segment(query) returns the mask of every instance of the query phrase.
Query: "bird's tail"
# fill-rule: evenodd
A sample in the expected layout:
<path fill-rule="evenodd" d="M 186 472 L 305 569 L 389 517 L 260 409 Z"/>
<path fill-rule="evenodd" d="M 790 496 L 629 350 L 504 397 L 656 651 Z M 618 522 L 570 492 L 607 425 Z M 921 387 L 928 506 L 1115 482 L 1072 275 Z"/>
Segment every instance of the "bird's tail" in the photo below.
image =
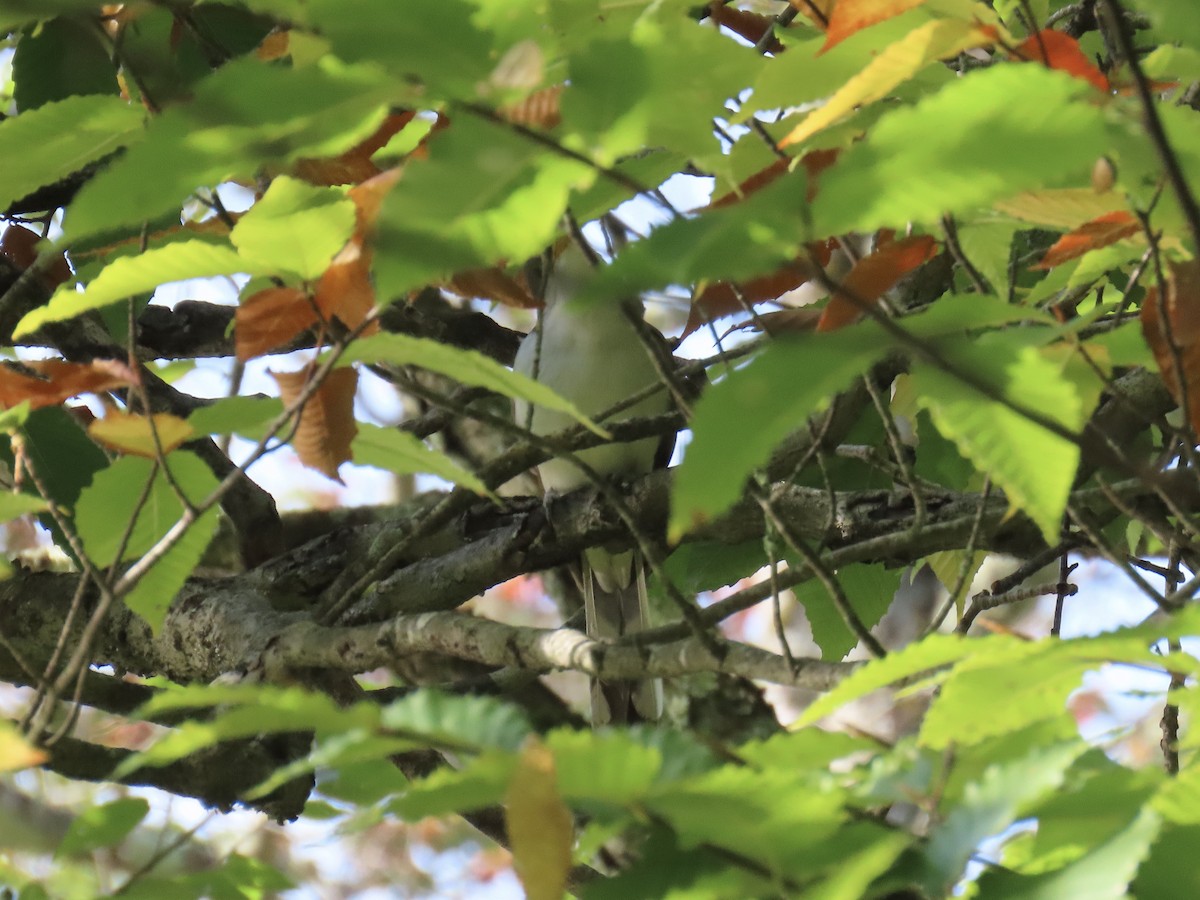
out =
<path fill-rule="evenodd" d="M 614 556 L 603 550 L 593 550 L 585 554 L 582 563 L 582 588 L 584 597 L 587 634 L 594 637 L 614 639 L 649 627 L 648 600 L 644 565 L 640 552 L 632 551 Z M 591 685 L 592 727 L 608 724 L 628 724 L 641 721 L 657 721 L 662 715 L 663 697 L 661 680 L 607 680 L 593 679 Z M 611 575 L 614 571 L 623 574 L 624 578 Z"/>

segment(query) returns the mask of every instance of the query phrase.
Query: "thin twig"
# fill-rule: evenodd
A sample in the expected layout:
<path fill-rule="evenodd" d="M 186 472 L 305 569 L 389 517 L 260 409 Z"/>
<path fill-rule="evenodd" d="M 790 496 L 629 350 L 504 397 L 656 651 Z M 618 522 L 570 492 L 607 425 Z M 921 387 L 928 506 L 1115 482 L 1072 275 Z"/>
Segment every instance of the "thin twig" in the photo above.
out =
<path fill-rule="evenodd" d="M 1193 251 L 1200 251 L 1200 209 L 1186 176 L 1170 143 L 1160 117 L 1147 79 L 1142 69 L 1122 7 L 1117 0 L 1098 0 L 1108 14 L 1110 29 L 1132 77 L 1140 103 L 1147 132 L 1186 220 L 1192 241 Z"/>
<path fill-rule="evenodd" d="M 947 246 L 955 260 L 967 276 L 976 292 L 982 295 L 987 295 L 991 293 L 983 276 L 970 261 L 962 247 L 958 236 L 957 225 L 953 217 L 948 214 L 943 216 L 942 221 L 943 230 Z"/>
<path fill-rule="evenodd" d="M 955 605 L 966 586 L 982 525 L 984 511 L 991 495 L 992 483 L 990 476 L 986 476 L 977 509 L 954 584 L 944 604 L 931 621 L 925 633 L 930 633 L 940 628 L 950 609 Z"/>

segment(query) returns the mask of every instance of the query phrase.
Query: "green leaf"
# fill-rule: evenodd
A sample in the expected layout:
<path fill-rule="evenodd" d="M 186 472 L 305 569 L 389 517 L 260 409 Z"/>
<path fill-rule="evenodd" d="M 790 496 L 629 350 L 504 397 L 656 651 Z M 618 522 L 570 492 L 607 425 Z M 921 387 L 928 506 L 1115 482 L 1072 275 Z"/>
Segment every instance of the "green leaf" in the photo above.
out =
<path fill-rule="evenodd" d="M 0 522 L 7 522 L 26 514 L 41 512 L 47 509 L 47 503 L 40 497 L 25 494 L 4 492 L 0 494 Z"/>
<path fill-rule="evenodd" d="M 387 761 L 397 754 L 412 750 L 417 746 L 410 740 L 375 735 L 364 729 L 354 729 L 327 736 L 317 741 L 310 752 L 304 757 L 277 768 L 269 777 L 246 793 L 244 798 L 251 800 L 263 797 L 293 780 L 319 770 L 340 768 L 377 760 Z"/>
<path fill-rule="evenodd" d="M 198 434 L 239 434 L 252 439 L 260 438 L 267 424 L 283 412 L 282 402 L 277 398 L 241 396 L 223 398 L 193 412 L 188 418 L 188 422 Z"/>
<path fill-rule="evenodd" d="M 582 300 L 593 301 L 629 295 L 674 284 L 690 284 L 709 280 L 740 279 L 769 272 L 794 259 L 804 236 L 803 224 L 795 209 L 803 207 L 809 182 L 802 171 L 779 178 L 735 205 L 706 210 L 696 217 L 676 219 L 654 230 L 649 236 L 628 246 L 610 265 L 601 268 L 582 291 Z"/>
<path fill-rule="evenodd" d="M 158 900 L 168 896 L 175 900 L 241 900 L 274 896 L 297 886 L 273 866 L 258 859 L 233 853 L 223 859 L 219 867 L 185 874 L 175 873 L 159 877 L 147 876 L 132 880 L 128 888 L 121 887 L 121 896 L 130 900 Z"/>
<path fill-rule="evenodd" d="M 387 806 L 387 812 L 411 822 L 430 816 L 465 812 L 501 803 L 516 764 L 514 754 L 495 751 L 488 751 L 457 770 L 442 768 L 411 786 L 403 795 L 392 800 Z"/>
<path fill-rule="evenodd" d="M 69 208 L 63 224 L 66 240 L 73 242 L 141 224 L 177 209 L 195 191 L 239 176 L 251 177 L 269 163 L 286 163 L 305 156 L 335 155 L 349 148 L 375 128 L 385 114 L 386 89 L 372 74 L 331 64 L 321 67 L 287 68 L 247 58 L 231 61 L 198 84 L 192 102 L 174 105 L 150 123 L 145 139 L 85 186 Z"/>
<path fill-rule="evenodd" d="M 1134 819 L 1153 794 L 1155 786 L 1169 780 L 1157 769 L 1144 769 L 1135 772 L 1111 761 L 1100 750 L 1090 750 L 1079 759 L 1068 774 L 1063 785 L 1028 813 L 1038 819 L 1038 829 L 1029 849 L 1029 857 L 1022 862 L 1020 870 L 1029 875 L 1059 867 L 1068 861 L 1081 857 L 1095 847 L 1119 833 Z"/>
<path fill-rule="evenodd" d="M 473 97 L 480 82 L 485 82 L 499 60 L 499 52 L 507 48 L 495 48 L 491 34 L 476 25 L 477 8 L 463 0 L 413 0 L 403 16 L 399 16 L 390 0 L 358 0 L 352 15 L 339 0 L 314 0 L 307 11 L 309 19 L 329 41 L 335 54 L 348 61 L 364 61 L 381 66 L 398 80 L 419 79 L 425 91 L 437 96 Z"/>
<path fill-rule="evenodd" d="M 857 564 L 838 572 L 837 577 L 847 598 L 864 626 L 869 629 L 879 622 L 889 607 L 900 584 L 901 570 L 888 570 L 881 564 Z M 818 580 L 814 579 L 797 587 L 795 593 L 797 601 L 803 605 L 811 628 L 814 642 L 821 648 L 822 658 L 828 660 L 840 660 L 858 644 L 858 638 L 851 631 L 835 607 L 828 593 Z"/>
<path fill-rule="evenodd" d="M 151 549 L 177 523 L 184 511 L 172 485 L 152 460 L 127 455 L 100 472 L 79 498 L 75 523 L 88 554 L 97 565 L 107 566 L 119 561 L 116 557 L 126 530 L 125 524 L 135 517 L 121 560 L 137 559 Z M 185 536 L 158 560 L 125 598 L 126 605 L 147 620 L 157 631 L 174 597 L 199 562 L 218 525 L 218 510 L 215 506 L 189 526 Z M 191 452 L 177 451 L 166 458 L 174 482 L 192 504 L 199 504 L 218 484 L 210 469 Z M 138 504 L 145 490 L 145 502 Z"/>
<path fill-rule="evenodd" d="M 1084 671 L 1095 667 L 1095 663 L 1079 662 L 1073 665 L 1059 656 L 1038 656 L 1036 646 L 1012 646 L 994 655 L 989 651 L 983 655 L 991 665 L 966 667 L 953 673 L 947 680 L 926 717 L 921 734 L 921 744 L 938 750 L 956 743 L 970 744 L 1006 731 L 1015 731 L 1038 721 L 1066 715 L 1066 699 L 1079 685 Z M 1007 700 L 1001 705 L 989 699 L 979 706 L 983 696 L 994 699 L 998 690 Z"/>
<path fill-rule="evenodd" d="M 139 138 L 142 132 L 143 112 L 118 97 L 98 96 L 76 96 L 0 121 L 0 153 L 6 161 L 0 172 L 0 210 L 39 188 L 54 183 Z"/>
<path fill-rule="evenodd" d="M 33 462 L 50 499 L 68 511 L 74 507 L 82 490 L 88 485 L 94 474 L 108 465 L 107 457 L 88 437 L 70 413 L 59 407 L 47 407 L 30 412 L 24 426 L 25 451 Z M 41 517 L 42 524 L 53 534 L 57 545 L 73 556 L 65 536 L 54 519 L 47 514 Z M 14 463 L 8 441 L 1 441 L 0 455 L 11 468 Z M 29 483 L 25 491 L 33 495 L 37 490 Z"/>
<path fill-rule="evenodd" d="M 1167 821 L 1182 825 L 1200 825 L 1200 767 L 1194 758 L 1175 777 L 1164 782 L 1153 801 L 1153 806 Z"/>
<path fill-rule="evenodd" d="M 489 697 L 455 697 L 432 690 L 420 690 L 385 707 L 382 712 L 382 727 L 403 735 L 415 736 L 434 745 L 444 745 L 449 747 L 517 749 L 529 733 L 529 724 L 518 708 Z"/>
<path fill-rule="evenodd" d="M 681 17 L 678 7 L 650 5 L 642 12 L 636 9 L 598 16 L 587 32 L 590 40 L 569 55 L 569 89 L 563 96 L 564 127 L 576 133 L 589 153 L 606 163 L 649 146 L 664 147 L 705 166 L 713 158 L 720 159 L 719 146 L 710 126 L 713 118 L 727 115 L 725 101 L 752 84 L 767 62 L 750 49 L 720 35 L 715 29 L 699 26 Z M 640 13 L 632 23 L 625 16 Z"/>
<path fill-rule="evenodd" d="M 351 445 L 352 459 L 356 464 L 372 466 L 399 474 L 428 473 L 468 488 L 483 496 L 491 496 L 491 493 L 479 478 L 456 463 L 444 454 L 430 448 L 413 435 L 397 428 L 386 428 L 359 421 L 357 435 Z"/>
<path fill-rule="evenodd" d="M 767 558 L 761 539 L 733 545 L 712 541 L 699 541 L 686 543 L 674 550 L 665 562 L 664 568 L 669 580 L 686 595 L 692 595 L 730 585 L 766 566 Z M 658 575 L 653 575 L 648 585 L 652 595 L 665 595 Z"/>
<path fill-rule="evenodd" d="M 344 246 L 354 229 L 356 217 L 354 204 L 339 191 L 328 188 L 319 188 L 285 175 L 274 180 L 264 195 L 238 222 L 230 234 L 230 239 L 242 257 L 253 262 L 258 271 L 294 272 L 305 279 L 315 279 L 325 271 L 334 255 Z"/>
<path fill-rule="evenodd" d="M 661 770 L 662 756 L 657 748 L 637 743 L 627 734 L 616 732 L 580 731 L 561 728 L 547 736 L 546 744 L 553 751 L 558 791 L 567 802 L 589 802 L 601 805 L 628 806 L 646 795 Z"/>
<path fill-rule="evenodd" d="M 164 766 L 221 741 L 275 733 L 315 731 L 320 736 L 378 727 L 379 711 L 366 702 L 343 709 L 326 695 L 295 688 L 282 688 L 259 684 L 242 683 L 172 687 L 157 694 L 138 711 L 144 717 L 178 710 L 226 707 L 210 719 L 192 718 L 174 728 L 149 748 L 126 759 L 113 774 L 115 778 L 122 778 L 144 766 Z"/>
<path fill-rule="evenodd" d="M 1090 900 L 1115 900 L 1129 896 L 1127 888 L 1148 856 L 1161 827 L 1161 820 L 1152 810 L 1144 809 L 1127 828 L 1085 856 L 1057 871 L 1035 876 L 1023 876 L 1015 872 L 993 869 L 986 872 L 979 882 L 980 896 L 993 900 L 1006 900 L 1018 898 L 1022 900 L 1057 900 L 1068 897 L 1086 897 Z"/>
<path fill-rule="evenodd" d="M 823 409 L 828 399 L 871 368 L 875 362 L 893 350 L 910 351 L 910 346 L 884 331 L 874 322 L 865 322 L 839 331 L 775 340 L 766 350 L 710 388 L 696 405 L 692 425 L 693 435 L 673 487 L 669 536 L 674 539 L 724 511 L 739 497 L 746 478 L 768 459 L 770 452 L 782 439 Z M 903 319 L 902 328 L 924 341 L 1027 319 L 1044 320 L 1046 315 L 1007 304 L 992 297 L 971 296 L 957 301 L 946 297 L 926 312 Z M 633 246 L 631 252 L 653 241 L 652 237 Z M 619 260 L 607 269 L 619 267 Z"/>
<path fill-rule="evenodd" d="M 637 858 L 610 877 L 597 879 L 588 886 L 586 893 L 588 900 L 627 900 L 631 898 L 686 898 L 690 900 L 730 900 L 734 898 L 767 897 L 779 893 L 778 884 L 766 877 L 728 865 L 723 855 L 710 847 L 682 848 L 674 834 L 667 827 L 654 827 Z"/>
<path fill-rule="evenodd" d="M 871 325 L 829 333 L 773 342 L 763 353 L 710 388 L 696 405 L 692 423 L 693 437 L 677 473 L 672 494 L 669 534 L 673 540 L 724 511 L 740 496 L 745 481 L 753 469 L 765 463 L 772 449 L 787 435 L 801 426 L 832 396 L 865 372 L 889 350 L 886 338 Z"/>
<path fill-rule="evenodd" d="M 1148 15 L 1159 33 L 1171 41 L 1194 47 L 1200 43 L 1200 25 L 1193 14 L 1195 9 L 1185 0 L 1138 0 L 1136 6 L 1139 11 Z"/>
<path fill-rule="evenodd" d="M 969 656 L 979 648 L 979 642 L 954 635 L 935 634 L 878 660 L 871 661 L 838 684 L 835 688 L 820 697 L 804 711 L 797 721 L 797 726 L 810 724 L 850 702 L 897 681 L 931 671 Z"/>
<path fill-rule="evenodd" d="M 842 795 L 831 785 L 822 790 L 794 773 L 774 770 L 759 772 L 743 767 L 725 766 L 695 777 L 662 785 L 643 801 L 646 808 L 672 825 L 685 848 L 705 843 L 725 848 L 763 863 L 773 872 L 796 872 L 805 870 L 807 849 L 835 833 L 842 820 Z"/>
<path fill-rule="evenodd" d="M 595 433 L 606 436 L 605 432 L 577 410 L 575 406 L 543 385 L 519 373 L 513 372 L 488 357 L 474 351 L 459 349 L 433 340 L 398 334 L 381 334 L 354 342 L 340 360 L 340 365 L 356 362 L 398 365 L 416 365 L 447 376 L 467 385 L 482 387 L 514 399 L 518 399 L 569 415 Z"/>
<path fill-rule="evenodd" d="M 1169 824 L 1165 824 L 1153 845 L 1147 859 L 1143 862 L 1131 887 L 1132 896 L 1140 898 L 1167 897 L 1175 896 L 1188 897 L 1200 895 L 1200 866 L 1195 865 L 1195 849 L 1200 838 L 1200 826 L 1173 827 Z"/>
<path fill-rule="evenodd" d="M 1103 116 L 1099 108 L 1080 100 L 1091 88 L 1080 79 L 1036 65 L 1002 64 L 971 72 L 911 108 L 900 109 L 881 119 L 865 140 L 854 147 L 820 178 L 820 191 L 812 207 L 812 236 L 821 236 L 938 221 L 943 214 L 965 212 L 1023 190 L 1052 185 L 1071 175 L 1084 181 L 1096 158 L 1104 152 Z"/>
<path fill-rule="evenodd" d="M 76 510 L 76 526 L 85 549 L 95 564 L 104 567 L 120 561 L 117 557 L 124 534 L 124 525 L 138 513 L 137 520 L 125 545 L 121 560 L 136 558 L 145 553 L 178 518 L 182 508 L 165 479 L 161 478 L 153 461 L 142 457 L 126 456 L 118 459 L 97 474 L 90 485 L 81 493 Z M 149 484 L 146 502 L 139 507 L 138 500 Z"/>
<path fill-rule="evenodd" d="M 956 444 L 960 452 L 1001 487 L 1012 504 L 1030 516 L 1051 544 L 1056 541 L 1079 458 L 1078 445 L 1041 427 L 998 400 L 991 399 L 932 364 L 918 364 L 911 373 L 918 404 L 928 410 L 937 429 Z M 1035 411 L 1074 434 L 1082 428 L 1087 411 L 1075 383 L 1064 377 L 1060 367 L 1021 334 L 988 340 L 978 339 L 972 347 L 943 345 L 942 356 L 991 387 L 998 397 L 1021 408 Z"/>
<path fill-rule="evenodd" d="M 97 4 L 91 0 L 6 0 L 0 10 L 0 30 L 11 31 L 24 23 L 49 19 L 61 14 L 92 12 Z"/>
<path fill-rule="evenodd" d="M 1092 638 L 1037 643 L 1012 641 L 994 636 L 975 641 L 976 652 L 958 665 L 945 681 L 922 726 L 921 744 L 941 750 L 953 745 L 968 746 L 990 736 L 1024 728 L 1036 722 L 1067 716 L 1066 699 L 1079 685 L 1084 673 L 1097 668 L 1106 661 L 1155 666 L 1161 661 L 1149 649 L 1153 641 L 1127 630 Z M 1002 705 L 993 702 L 998 693 L 1007 699 Z"/>
<path fill-rule="evenodd" d="M 1009 266 L 1014 235 L 1019 227 L 1017 223 L 1000 221 L 985 221 L 958 226 L 958 237 L 963 254 L 984 277 L 993 291 L 1003 296 L 1009 286 Z"/>
<path fill-rule="evenodd" d="M 256 274 L 268 271 L 241 256 L 232 248 L 202 240 L 176 242 L 135 256 L 118 258 L 102 270 L 83 292 L 77 292 L 72 284 L 65 284 L 52 296 L 48 304 L 27 314 L 14 329 L 14 338 L 31 333 L 47 323 L 61 321 L 142 293 L 152 291 L 160 285 L 190 279 L 245 273 Z"/>
<path fill-rule="evenodd" d="M 880 746 L 870 741 L 839 732 L 831 732 L 812 727 L 776 735 L 764 740 L 757 740 L 739 747 L 736 755 L 747 764 L 763 769 L 772 768 L 793 771 L 797 770 L 810 771 L 827 768 L 833 761 L 866 752 L 876 753 Z"/>
<path fill-rule="evenodd" d="M 380 243 L 394 249 L 375 258 L 376 289 L 382 302 L 391 302 L 426 284 L 442 280 L 461 269 L 491 265 L 502 259 L 523 260 L 541 252 L 553 239 L 571 191 L 589 186 L 597 176 L 593 169 L 491 122 L 464 116 L 456 119 L 454 127 L 439 132 L 428 144 L 429 159 L 410 167 L 384 201 L 378 224 Z"/>
<path fill-rule="evenodd" d="M 319 776 L 319 791 L 326 796 L 361 806 L 366 806 L 392 794 L 401 793 L 410 783 L 399 771 L 391 760 L 374 759 L 370 761 L 341 765 L 332 777 L 326 773 Z"/>
<path fill-rule="evenodd" d="M 116 69 L 99 30 L 85 19 L 59 18 L 43 24 L 31 32 L 21 36 L 12 59 L 15 102 L 19 110 L 26 112 L 50 102 L 62 100 L 75 95 L 119 94 Z"/>
<path fill-rule="evenodd" d="M 84 809 L 72 822 L 56 852 L 57 857 L 77 856 L 100 848 L 115 847 L 144 819 L 149 810 L 149 804 L 144 798 L 124 798 Z"/>
<path fill-rule="evenodd" d="M 193 522 L 181 538 L 155 562 L 124 598 L 125 605 L 150 623 L 152 630 L 157 634 L 174 599 L 199 564 L 219 527 L 219 507 L 214 506 Z M 177 465 L 173 455 L 170 464 L 173 472 Z M 216 480 L 212 479 L 212 486 L 216 487 Z"/>
<path fill-rule="evenodd" d="M 963 800 L 930 835 L 924 856 L 930 869 L 926 886 L 932 895 L 942 896 L 960 877 L 971 854 L 982 840 L 998 833 L 1012 824 L 1029 805 L 1057 788 L 1061 784 L 1066 770 L 1087 747 L 1082 742 L 1075 741 L 1055 747 L 1038 747 L 1024 758 L 989 768 L 975 785 L 969 787 Z"/>

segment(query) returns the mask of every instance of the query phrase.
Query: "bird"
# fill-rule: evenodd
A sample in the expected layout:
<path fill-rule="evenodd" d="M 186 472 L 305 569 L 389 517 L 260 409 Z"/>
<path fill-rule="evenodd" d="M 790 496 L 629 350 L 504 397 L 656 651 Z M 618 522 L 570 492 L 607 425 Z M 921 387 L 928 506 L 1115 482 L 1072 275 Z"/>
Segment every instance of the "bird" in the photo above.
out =
<path fill-rule="evenodd" d="M 580 300 L 585 284 L 595 276 L 594 260 L 578 242 L 568 245 L 555 260 L 545 281 L 544 305 L 538 326 L 521 341 L 513 368 L 554 390 L 587 416 L 595 416 L 661 380 L 644 335 L 649 333 L 641 297 Z M 590 636 L 609 640 L 649 627 L 645 564 L 639 549 L 588 548 L 579 563 L 579 582 L 584 599 L 586 630 Z M 592 680 L 591 705 L 593 726 L 657 720 L 662 714 L 662 684 L 658 679 L 638 682 Z M 576 457 L 602 477 L 623 480 L 650 472 L 655 467 L 662 440 L 652 437 L 625 443 L 611 443 L 580 451 Z M 544 493 L 564 493 L 591 483 L 588 475 L 568 459 L 553 458 L 536 467 Z M 514 406 L 515 422 L 541 437 L 575 424 L 568 414 L 517 401 Z M 666 390 L 653 393 L 605 421 L 612 422 L 668 412 L 671 402 Z"/>

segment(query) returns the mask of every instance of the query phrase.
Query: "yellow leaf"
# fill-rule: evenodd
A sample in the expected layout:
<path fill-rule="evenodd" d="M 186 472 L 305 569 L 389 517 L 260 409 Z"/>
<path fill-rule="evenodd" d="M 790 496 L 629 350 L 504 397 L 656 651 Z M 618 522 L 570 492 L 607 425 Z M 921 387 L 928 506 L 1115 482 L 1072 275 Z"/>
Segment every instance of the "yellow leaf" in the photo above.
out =
<path fill-rule="evenodd" d="M 12 726 L 5 723 L 0 723 L 0 772 L 14 771 L 38 765 L 48 758 L 46 753 L 30 745 Z"/>
<path fill-rule="evenodd" d="M 958 20 L 935 20 L 921 26 L 887 48 L 860 72 L 848 80 L 823 106 L 812 113 L 780 142 L 780 147 L 802 142 L 849 115 L 857 108 L 886 96 L 893 88 L 909 79 L 927 65 L 937 60 L 955 55 L 967 49 L 988 45 L 993 42 L 992 31 L 983 29 L 973 22 Z"/>
<path fill-rule="evenodd" d="M 1023 192 L 993 205 L 996 211 L 1023 221 L 1055 228 L 1071 229 L 1083 223 L 1125 208 L 1124 198 L 1114 193 L 1098 195 L 1092 188 L 1065 188 Z"/>
<path fill-rule="evenodd" d="M 153 459 L 157 454 L 150 420 L 144 415 L 131 414 L 110 410 L 104 418 L 93 422 L 88 428 L 89 436 L 112 449 Z M 162 452 L 167 454 L 195 436 L 194 430 L 185 420 L 167 413 L 153 414 L 153 428 L 157 433 Z"/>
<path fill-rule="evenodd" d="M 574 836 L 572 815 L 562 801 L 557 787 L 555 766 L 552 752 L 535 737 L 530 737 L 524 745 L 506 795 L 506 825 L 516 870 L 525 889 L 528 900 L 559 900 L 565 892 Z"/>

